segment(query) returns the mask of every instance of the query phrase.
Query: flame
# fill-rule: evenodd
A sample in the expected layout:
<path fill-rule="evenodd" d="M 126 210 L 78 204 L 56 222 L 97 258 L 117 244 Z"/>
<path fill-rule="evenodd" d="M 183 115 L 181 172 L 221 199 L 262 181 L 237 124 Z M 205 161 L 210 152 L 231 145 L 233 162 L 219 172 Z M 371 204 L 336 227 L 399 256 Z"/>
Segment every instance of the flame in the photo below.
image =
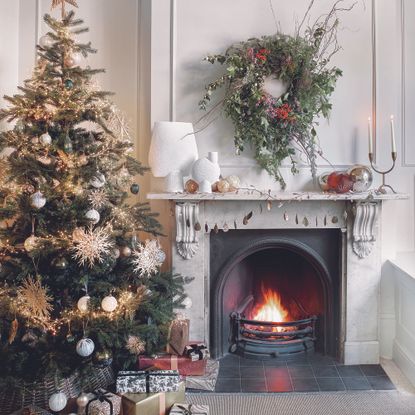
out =
<path fill-rule="evenodd" d="M 262 286 L 262 293 L 263 297 L 261 303 L 256 305 L 252 312 L 252 319 L 258 321 L 281 322 L 290 321 L 289 311 L 283 306 L 281 302 L 281 298 L 279 293 L 270 289 L 265 289 Z M 282 331 L 282 328 L 277 328 L 277 331 Z"/>

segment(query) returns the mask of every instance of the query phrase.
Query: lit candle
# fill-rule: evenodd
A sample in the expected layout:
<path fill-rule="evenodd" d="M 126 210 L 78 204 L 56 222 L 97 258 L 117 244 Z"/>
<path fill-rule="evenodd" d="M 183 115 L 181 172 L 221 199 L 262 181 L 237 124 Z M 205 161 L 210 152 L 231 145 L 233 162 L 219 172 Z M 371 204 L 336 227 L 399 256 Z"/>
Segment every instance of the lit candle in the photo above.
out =
<path fill-rule="evenodd" d="M 394 117 L 392 114 L 390 118 L 391 132 L 391 139 L 392 149 L 392 153 L 396 153 L 396 142 L 395 138 L 394 123 Z"/>
<path fill-rule="evenodd" d="M 372 127 L 371 117 L 368 117 L 368 138 L 369 150 L 369 154 L 373 154 L 373 148 L 372 135 L 371 131 Z"/>

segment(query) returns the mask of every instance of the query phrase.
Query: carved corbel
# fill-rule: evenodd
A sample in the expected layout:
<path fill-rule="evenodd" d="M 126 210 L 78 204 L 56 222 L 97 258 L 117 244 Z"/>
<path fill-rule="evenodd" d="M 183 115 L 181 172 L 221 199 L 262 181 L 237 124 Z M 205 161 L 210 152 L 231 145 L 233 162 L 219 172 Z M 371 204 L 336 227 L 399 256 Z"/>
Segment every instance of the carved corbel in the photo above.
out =
<path fill-rule="evenodd" d="M 176 217 L 176 242 L 178 253 L 185 259 L 191 259 L 197 251 L 199 247 L 198 236 L 198 232 L 194 226 L 199 223 L 199 203 L 193 202 L 184 202 L 182 203 L 176 203 L 175 213 Z"/>
<path fill-rule="evenodd" d="M 374 202 L 358 202 L 354 207 L 354 214 L 355 216 L 353 228 L 353 251 L 361 258 L 365 258 L 371 253 L 374 243 L 376 240 L 376 225 L 378 213 L 378 203 Z"/>

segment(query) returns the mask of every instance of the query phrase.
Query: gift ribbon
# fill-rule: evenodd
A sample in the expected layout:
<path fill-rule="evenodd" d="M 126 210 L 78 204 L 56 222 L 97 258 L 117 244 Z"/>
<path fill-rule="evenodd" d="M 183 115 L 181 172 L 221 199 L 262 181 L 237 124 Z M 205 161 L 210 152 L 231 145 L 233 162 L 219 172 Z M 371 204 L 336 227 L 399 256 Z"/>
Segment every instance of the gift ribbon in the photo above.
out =
<path fill-rule="evenodd" d="M 166 413 L 166 398 L 165 393 L 159 393 L 159 415 L 165 415 Z"/>
<path fill-rule="evenodd" d="M 175 355 L 171 355 L 170 366 L 171 370 L 178 370 L 178 357 Z"/>
<path fill-rule="evenodd" d="M 96 396 L 86 404 L 86 415 L 88 415 L 89 411 L 89 407 L 91 403 L 95 401 L 104 402 L 108 403 L 110 407 L 110 415 L 114 415 L 112 400 L 108 399 L 111 395 L 112 394 L 102 389 L 100 389 L 92 393 Z"/>

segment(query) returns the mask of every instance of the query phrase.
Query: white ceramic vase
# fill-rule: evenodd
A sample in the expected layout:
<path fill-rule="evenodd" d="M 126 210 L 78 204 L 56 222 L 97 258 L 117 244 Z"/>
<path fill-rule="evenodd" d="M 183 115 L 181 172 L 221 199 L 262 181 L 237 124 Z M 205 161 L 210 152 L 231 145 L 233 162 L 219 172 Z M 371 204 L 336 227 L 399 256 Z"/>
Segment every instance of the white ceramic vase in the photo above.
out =
<path fill-rule="evenodd" d="M 200 185 L 203 181 L 207 181 L 211 184 L 219 180 L 220 174 L 220 167 L 218 163 L 218 152 L 209 152 L 208 157 L 202 158 L 194 162 L 192 169 L 192 176 Z"/>

